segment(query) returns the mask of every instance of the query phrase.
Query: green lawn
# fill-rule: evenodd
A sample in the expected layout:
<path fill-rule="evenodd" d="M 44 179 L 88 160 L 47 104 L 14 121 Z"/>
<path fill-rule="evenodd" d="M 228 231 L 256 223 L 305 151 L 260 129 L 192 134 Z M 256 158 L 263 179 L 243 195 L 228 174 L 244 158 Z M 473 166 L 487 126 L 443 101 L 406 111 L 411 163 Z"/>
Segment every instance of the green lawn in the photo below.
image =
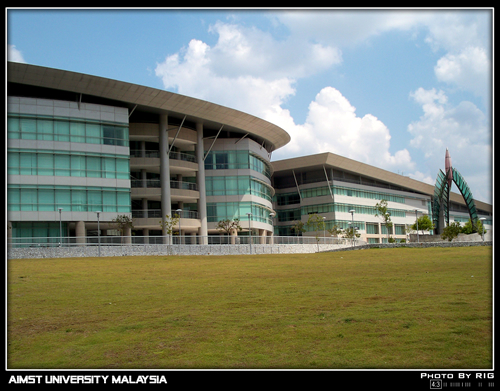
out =
<path fill-rule="evenodd" d="M 316 368 L 492 369 L 492 247 L 462 247 L 415 249 L 408 248 L 378 249 L 312 254 L 184 257 L 180 256 L 8 260 L 8 333 L 7 368 L 15 368 L 135 368 L 140 369 L 179 368 Z"/>

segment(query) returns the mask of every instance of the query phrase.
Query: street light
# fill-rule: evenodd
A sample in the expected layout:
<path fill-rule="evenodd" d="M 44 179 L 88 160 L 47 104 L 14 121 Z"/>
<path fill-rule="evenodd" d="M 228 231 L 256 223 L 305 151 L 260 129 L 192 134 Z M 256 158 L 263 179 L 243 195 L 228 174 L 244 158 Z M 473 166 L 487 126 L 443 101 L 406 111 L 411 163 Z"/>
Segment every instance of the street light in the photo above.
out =
<path fill-rule="evenodd" d="M 348 211 L 351 213 L 352 217 L 352 226 L 351 224 L 352 230 L 352 237 L 353 235 L 352 244 L 353 248 L 354 246 L 354 220 L 353 216 L 355 211 L 356 210 L 352 209 Z"/>
<path fill-rule="evenodd" d="M 324 230 L 323 234 L 324 232 L 323 238 L 324 236 L 324 244 L 326 244 L 326 233 L 325 235 L 326 222 L 325 224 L 326 217 L 323 216 L 322 219 L 323 217 L 323 232 Z"/>
<path fill-rule="evenodd" d="M 62 245 L 62 222 L 61 215 L 63 208 L 58 208 L 59 213 L 60 227 L 60 238 L 59 247 L 63 246 Z"/>
<path fill-rule="evenodd" d="M 484 243 L 484 225 L 482 222 L 482 240 Z M 481 221 L 483 221 L 487 219 L 483 217 L 478 219 Z"/>
<path fill-rule="evenodd" d="M 416 220 L 417 236 L 417 243 L 419 243 L 418 225 L 418 211 L 419 210 L 415 209 L 416 216 Z M 425 243 L 425 240 L 424 241 Z"/>
<path fill-rule="evenodd" d="M 99 258 L 101 256 L 100 241 L 100 220 L 99 218 L 101 211 L 97 211 L 96 214 L 97 212 L 98 231 L 98 254 Z"/>
<path fill-rule="evenodd" d="M 248 217 L 249 233 L 249 244 L 250 254 L 252 254 L 252 245 L 251 247 L 252 238 L 251 231 L 250 222 L 252 214 L 253 213 L 246 213 Z"/>
<path fill-rule="evenodd" d="M 271 234 L 273 239 L 272 238 L 272 243 L 270 240 L 270 244 L 274 244 L 274 222 L 273 218 L 274 218 L 276 214 L 273 212 L 270 213 L 271 220 L 272 230 Z"/>
<path fill-rule="evenodd" d="M 181 243 L 181 215 L 182 209 L 177 209 L 176 212 L 178 213 L 179 219 L 179 246 Z"/>

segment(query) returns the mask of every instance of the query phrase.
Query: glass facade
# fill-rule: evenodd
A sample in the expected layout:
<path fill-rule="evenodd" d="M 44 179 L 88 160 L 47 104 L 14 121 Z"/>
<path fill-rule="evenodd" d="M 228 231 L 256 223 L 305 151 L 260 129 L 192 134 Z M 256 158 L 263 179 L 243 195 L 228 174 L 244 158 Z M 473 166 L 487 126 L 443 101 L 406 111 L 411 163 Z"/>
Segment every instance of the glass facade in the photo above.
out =
<path fill-rule="evenodd" d="M 67 176 L 124 179 L 130 179 L 129 160 L 128 156 L 120 155 L 101 154 L 78 152 L 59 151 L 49 150 L 40 150 L 8 149 L 7 169 L 7 173 L 11 175 L 32 175 L 55 176 Z"/>
<path fill-rule="evenodd" d="M 221 220 L 227 219 L 231 220 L 238 219 L 241 221 L 248 221 L 248 217 L 247 213 L 253 214 L 250 218 L 251 221 L 257 221 L 272 224 L 271 218 L 269 216 L 271 209 L 263 205 L 253 202 L 223 202 L 219 203 L 207 203 L 207 222 L 217 222 Z M 247 228 L 247 226 L 242 226 L 242 228 Z"/>
<path fill-rule="evenodd" d="M 7 122 L 7 138 L 12 139 L 39 140 L 56 141 L 124 146 L 129 147 L 128 126 L 121 124 L 101 123 L 97 121 L 87 120 L 72 118 L 63 118 L 49 117 L 25 115 L 9 114 Z"/>
<path fill-rule="evenodd" d="M 205 183 L 206 183 L 206 196 L 231 195 L 237 195 L 252 194 L 272 202 L 272 188 L 255 178 L 248 176 L 227 176 L 223 177 L 218 176 L 214 177 L 206 177 Z"/>
<path fill-rule="evenodd" d="M 338 195 L 380 200 L 384 199 L 391 202 L 405 203 L 405 197 L 383 192 L 378 192 L 363 190 L 347 187 L 333 186 L 332 191 L 334 195 Z M 301 198 L 307 198 L 323 196 L 331 196 L 330 187 L 325 186 L 314 188 L 301 190 Z M 300 198 L 297 192 L 291 193 L 276 194 L 276 200 L 278 205 L 286 205 L 300 203 Z"/>
<path fill-rule="evenodd" d="M 59 207 L 67 211 L 76 211 L 80 212 L 97 211 L 127 213 L 131 213 L 130 189 L 124 188 L 91 187 L 69 186 L 61 186 L 41 185 L 9 184 L 7 188 L 7 211 L 57 211 Z"/>
<path fill-rule="evenodd" d="M 261 158 L 248 151 L 242 150 L 236 150 L 234 151 L 210 151 L 205 160 L 205 169 L 208 170 L 235 169 L 251 169 L 264 175 L 271 179 L 271 170 L 270 165 Z"/>

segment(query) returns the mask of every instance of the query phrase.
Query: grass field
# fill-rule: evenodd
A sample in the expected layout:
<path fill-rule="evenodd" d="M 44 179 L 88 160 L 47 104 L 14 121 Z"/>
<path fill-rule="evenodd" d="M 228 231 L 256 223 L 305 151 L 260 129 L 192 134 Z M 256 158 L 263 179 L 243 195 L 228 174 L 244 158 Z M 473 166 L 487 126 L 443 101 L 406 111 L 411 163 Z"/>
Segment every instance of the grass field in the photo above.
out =
<path fill-rule="evenodd" d="M 121 368 L 153 369 L 166 368 L 255 368 L 410 369 L 487 369 L 492 367 L 492 247 L 463 247 L 415 249 L 408 248 L 378 249 L 313 254 L 206 257 L 134 257 L 8 260 L 7 368 L 45 369 L 90 368 L 114 369 Z"/>

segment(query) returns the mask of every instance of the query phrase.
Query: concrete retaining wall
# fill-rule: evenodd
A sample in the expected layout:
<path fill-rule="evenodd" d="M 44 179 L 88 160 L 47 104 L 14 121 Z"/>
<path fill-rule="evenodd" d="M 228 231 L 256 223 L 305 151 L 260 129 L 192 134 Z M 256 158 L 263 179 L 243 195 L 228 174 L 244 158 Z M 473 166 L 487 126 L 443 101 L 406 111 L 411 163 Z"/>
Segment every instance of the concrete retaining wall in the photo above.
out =
<path fill-rule="evenodd" d="M 369 244 L 352 247 L 343 249 L 344 251 L 349 250 L 360 250 L 374 248 L 395 248 L 399 247 L 418 248 L 443 247 L 460 247 L 483 246 L 492 246 L 492 241 L 484 241 L 486 242 L 478 241 L 474 242 L 470 241 L 439 241 L 441 242 L 407 243 L 378 244 Z M 339 251 L 339 249 L 333 249 L 327 251 Z"/>
<path fill-rule="evenodd" d="M 249 245 L 125 245 L 121 246 L 101 246 L 100 253 L 101 257 L 128 256 L 139 256 L 198 255 L 237 255 L 250 254 Z M 97 246 L 75 246 L 73 247 L 44 247 L 14 248 L 8 249 L 7 259 L 58 258 L 89 257 L 99 257 L 99 250 Z M 374 248 L 384 248 L 407 247 L 413 248 L 442 247 L 487 246 L 492 246 L 492 241 L 464 242 L 454 242 L 447 242 L 402 243 L 358 245 L 354 247 L 342 244 L 319 244 L 319 252 L 355 250 Z M 295 244 L 253 245 L 252 247 L 252 254 L 279 254 L 312 253 L 318 252 L 318 244 Z"/>
<path fill-rule="evenodd" d="M 237 245 L 162 245 L 134 245 L 112 246 L 101 246 L 100 251 L 101 257 L 127 256 L 172 255 L 235 255 L 250 254 L 249 244 Z M 72 247 L 42 247 L 14 248 L 8 249 L 8 259 L 35 258 L 61 258 L 84 257 L 99 257 L 99 250 L 97 246 L 74 246 Z M 318 244 L 286 244 L 264 245 L 252 244 L 252 254 L 272 254 L 313 253 L 318 252 Z M 319 244 L 319 251 L 329 251 L 349 247 L 348 245 L 340 244 Z"/>

